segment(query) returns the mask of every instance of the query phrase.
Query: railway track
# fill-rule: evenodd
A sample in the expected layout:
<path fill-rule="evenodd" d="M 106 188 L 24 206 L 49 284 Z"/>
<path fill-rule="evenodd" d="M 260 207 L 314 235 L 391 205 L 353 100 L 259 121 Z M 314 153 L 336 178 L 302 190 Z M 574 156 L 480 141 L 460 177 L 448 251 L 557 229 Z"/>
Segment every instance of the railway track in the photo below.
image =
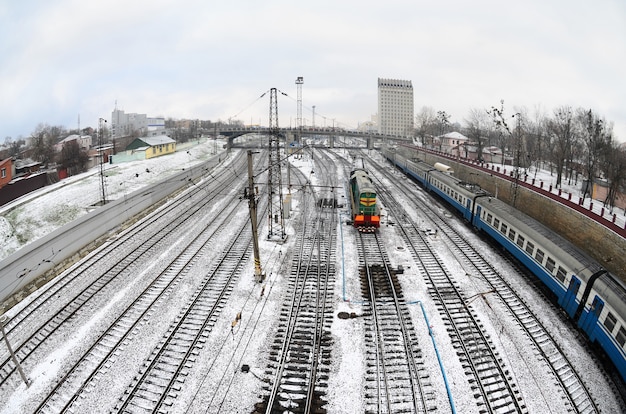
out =
<path fill-rule="evenodd" d="M 547 368 L 562 391 L 565 403 L 578 413 L 598 413 L 599 409 L 593 397 L 580 376 L 574 368 L 571 362 L 558 343 L 515 290 L 487 259 L 476 250 L 468 240 L 442 218 L 433 206 L 424 202 L 418 197 L 411 197 L 411 202 L 420 210 L 428 212 L 429 221 L 438 230 L 438 234 L 446 240 L 446 244 L 460 262 L 467 274 L 480 279 L 491 296 L 495 296 L 513 318 L 528 339 L 530 346 L 537 350 L 536 354 L 538 358 L 543 360 Z M 407 195 L 412 193 L 412 189 L 400 182 L 395 181 L 397 186 Z"/>
<path fill-rule="evenodd" d="M 92 303 L 92 307 L 98 306 L 93 302 L 110 294 L 111 290 L 127 276 L 139 273 L 138 269 L 157 251 L 162 251 L 177 238 L 179 233 L 193 228 L 196 224 L 193 219 L 207 207 L 214 204 L 220 193 L 233 185 L 226 180 L 219 182 L 211 182 L 201 185 L 176 202 L 167 205 L 128 231 L 64 274 L 49 289 L 45 289 L 35 300 L 15 315 L 7 324 L 7 333 L 14 347 L 18 359 L 27 364 L 29 359 L 49 338 L 58 333 L 68 321 L 81 317 L 89 311 L 87 304 Z M 10 377 L 16 370 L 12 360 L 6 354 L 0 364 L 0 386 L 5 388 Z M 64 290 L 77 292 L 67 301 L 58 300 Z M 240 158 L 239 168 L 243 168 L 243 158 Z M 180 209 L 187 210 L 188 214 L 180 214 Z M 45 317 L 38 316 L 44 312 L 50 315 Z M 162 226 L 154 224 L 160 221 L 165 222 Z M 102 271 L 104 265 L 108 270 Z"/>
<path fill-rule="evenodd" d="M 442 232 L 452 241 L 450 247 L 464 263 L 467 272 L 475 276 L 479 275 L 487 285 L 489 291 L 494 293 L 499 300 L 516 320 L 517 324 L 524 332 L 528 338 L 531 346 L 537 350 L 537 355 L 546 362 L 547 367 L 563 392 L 563 399 L 576 413 L 598 413 L 599 409 L 582 379 L 556 341 L 516 292 L 480 254 L 473 249 L 465 239 L 451 229 L 447 229 Z"/>
<path fill-rule="evenodd" d="M 472 389 L 473 394 L 479 409 L 491 413 L 526 413 L 528 410 L 515 381 L 478 317 L 462 291 L 456 284 L 443 262 L 433 250 L 403 209 L 392 199 L 389 190 L 378 184 L 377 189 L 379 198 L 399 224 L 398 229 L 410 251 L 420 274 L 424 277 L 428 285 L 429 294 L 434 299 L 447 327 L 448 332 Z"/>
<path fill-rule="evenodd" d="M 173 405 L 189 371 L 193 366 L 197 355 L 201 352 L 208 336 L 236 281 L 247 258 L 251 237 L 247 221 L 232 237 L 230 244 L 221 252 L 220 257 L 186 306 L 170 327 L 166 335 L 145 362 L 142 369 L 135 378 L 114 409 L 115 413 L 165 412 Z"/>
<path fill-rule="evenodd" d="M 330 361 L 331 340 L 330 327 L 333 317 L 333 292 L 335 273 L 335 250 L 337 221 L 334 209 L 325 207 L 327 203 L 318 201 L 328 199 L 326 195 L 318 197 L 314 188 L 309 185 L 307 192 L 309 196 L 304 205 L 308 211 L 307 205 L 318 206 L 312 212 L 303 214 L 304 220 L 300 224 L 291 265 L 286 298 L 280 313 L 278 330 L 270 350 L 270 361 L 265 374 L 267 378 L 266 394 L 256 406 L 254 413 L 326 413 L 325 407 Z"/>
<path fill-rule="evenodd" d="M 210 228 L 197 235 L 191 242 L 153 281 L 99 337 L 58 382 L 56 386 L 38 406 L 36 412 L 47 413 L 55 413 L 79 410 L 82 393 L 92 388 L 90 384 L 107 371 L 125 350 L 140 331 L 142 327 L 163 305 L 164 300 L 185 276 L 192 267 L 213 248 L 213 240 L 221 233 L 221 229 L 226 228 L 236 212 L 240 209 L 240 202 L 232 201 L 216 215 L 221 218 Z"/>
<path fill-rule="evenodd" d="M 365 413 L 423 413 L 432 411 L 436 408 L 428 372 L 425 368 L 416 333 L 413 328 L 408 309 L 404 301 L 401 288 L 394 271 L 390 268 L 385 250 L 376 233 L 359 233 L 358 249 L 360 265 L 360 274 L 363 296 L 365 300 L 364 313 L 366 320 L 366 370 Z"/>

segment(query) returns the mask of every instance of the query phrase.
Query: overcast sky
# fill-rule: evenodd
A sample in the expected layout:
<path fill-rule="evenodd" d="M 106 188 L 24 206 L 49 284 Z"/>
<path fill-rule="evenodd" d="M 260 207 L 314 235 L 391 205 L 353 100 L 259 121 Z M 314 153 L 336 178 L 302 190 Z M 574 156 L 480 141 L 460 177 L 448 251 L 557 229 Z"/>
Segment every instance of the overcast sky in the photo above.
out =
<path fill-rule="evenodd" d="M 76 128 L 80 114 L 80 127 L 97 126 L 98 117 L 109 119 L 117 101 L 117 109 L 154 116 L 216 120 L 236 119 L 267 126 L 269 117 L 269 94 L 259 100 L 272 86 L 287 94 L 278 96 L 279 126 L 295 125 L 297 106 L 296 77 L 303 76 L 303 117 L 307 126 L 312 123 L 311 106 L 316 105 L 316 125 L 355 127 L 377 112 L 377 81 L 378 77 L 412 80 L 416 112 L 425 105 L 451 114 L 451 121 L 463 123 L 471 109 L 488 109 L 504 100 L 507 112 L 523 106 L 533 113 L 538 108 L 548 113 L 563 105 L 590 108 L 613 124 L 618 140 L 626 142 L 626 0 L 433 1 L 411 0 L 400 1 L 338 0 L 331 1 L 243 0 L 219 1 L 108 0 L 0 1 L 0 139 L 30 135 L 39 123 Z"/>

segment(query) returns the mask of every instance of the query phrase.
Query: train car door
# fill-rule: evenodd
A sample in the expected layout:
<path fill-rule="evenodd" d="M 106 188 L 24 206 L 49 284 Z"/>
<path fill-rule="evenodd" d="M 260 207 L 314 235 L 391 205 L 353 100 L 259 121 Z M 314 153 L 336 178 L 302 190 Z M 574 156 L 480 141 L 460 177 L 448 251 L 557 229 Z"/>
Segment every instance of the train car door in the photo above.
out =
<path fill-rule="evenodd" d="M 473 215 L 471 219 L 471 224 L 475 225 L 474 226 L 474 227 L 478 227 L 478 220 L 480 220 L 482 207 L 479 205 L 477 205 L 477 207 L 475 203 L 476 209 L 476 211 Z"/>
<path fill-rule="evenodd" d="M 595 296 L 593 301 L 591 307 L 588 312 L 584 312 L 579 321 L 578 325 L 581 329 L 587 333 L 592 341 L 595 339 L 594 330 L 595 326 L 604 306 L 604 301 L 597 296 Z"/>
<path fill-rule="evenodd" d="M 472 212 L 471 205 L 471 199 L 468 197 L 466 200 L 466 204 L 464 214 L 464 218 L 469 222 L 471 222 L 472 217 L 471 216 L 471 210 Z"/>
<path fill-rule="evenodd" d="M 573 275 L 572 276 L 567 290 L 559 302 L 560 306 L 565 310 L 570 317 L 573 317 L 577 309 L 576 297 L 579 289 L 581 285 L 580 279 Z"/>

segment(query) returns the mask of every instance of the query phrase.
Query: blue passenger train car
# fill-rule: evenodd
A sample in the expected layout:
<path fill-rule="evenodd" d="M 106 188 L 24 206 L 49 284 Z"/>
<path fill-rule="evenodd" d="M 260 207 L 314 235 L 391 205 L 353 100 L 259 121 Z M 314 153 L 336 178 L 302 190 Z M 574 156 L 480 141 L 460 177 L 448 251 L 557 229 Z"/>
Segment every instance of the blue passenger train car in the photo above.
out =
<path fill-rule="evenodd" d="M 439 164 L 438 168 L 416 160 L 410 160 L 394 152 L 383 150 L 383 155 L 398 168 L 421 184 L 427 190 L 437 195 L 456 210 L 469 223 L 499 243 L 529 269 L 554 295 L 558 303 L 592 342 L 598 344 L 614 364 L 624 381 L 626 380 L 626 285 L 620 280 L 607 272 L 578 248 L 540 223 L 516 209 L 495 198 L 475 185 L 457 179 Z"/>

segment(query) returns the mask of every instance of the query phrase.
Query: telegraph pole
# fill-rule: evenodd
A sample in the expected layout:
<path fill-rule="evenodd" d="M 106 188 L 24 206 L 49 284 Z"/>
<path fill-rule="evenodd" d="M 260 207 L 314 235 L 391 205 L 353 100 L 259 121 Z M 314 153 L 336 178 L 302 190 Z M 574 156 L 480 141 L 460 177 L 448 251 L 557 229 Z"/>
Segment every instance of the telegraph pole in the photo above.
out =
<path fill-rule="evenodd" d="M 256 282 L 260 283 L 264 280 L 265 276 L 262 272 L 260 257 L 258 238 L 258 229 L 256 203 L 256 196 L 254 186 L 254 181 L 252 163 L 252 150 L 247 150 L 248 168 L 248 192 L 247 196 L 249 201 L 249 207 L 251 220 L 253 244 L 254 261 L 255 271 L 254 277 Z"/>

